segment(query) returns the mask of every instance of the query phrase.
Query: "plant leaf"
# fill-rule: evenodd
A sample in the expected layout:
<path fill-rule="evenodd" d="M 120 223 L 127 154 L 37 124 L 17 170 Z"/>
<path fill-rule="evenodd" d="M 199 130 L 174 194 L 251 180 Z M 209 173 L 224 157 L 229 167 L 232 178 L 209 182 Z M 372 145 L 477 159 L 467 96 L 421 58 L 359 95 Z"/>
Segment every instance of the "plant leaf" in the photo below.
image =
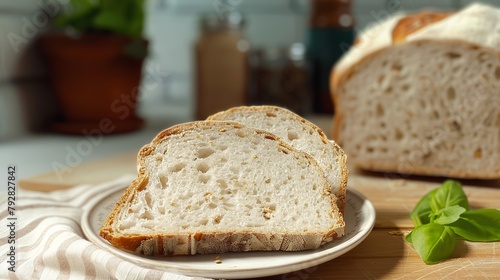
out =
<path fill-rule="evenodd" d="M 455 233 L 450 227 L 432 223 L 419 226 L 412 231 L 411 237 L 414 247 L 421 258 L 426 264 L 432 264 L 443 260 L 449 257 L 454 252 L 456 241 Z"/>
<path fill-rule="evenodd" d="M 430 220 L 432 220 L 436 223 L 443 225 L 447 225 L 456 221 L 460 218 L 460 215 L 465 212 L 466 212 L 466 209 L 460 206 L 456 205 L 452 206 L 450 206 L 440 210 L 439 212 L 435 214 L 435 218 Z"/>
<path fill-rule="evenodd" d="M 470 208 L 467 198 L 462 188 L 461 184 L 457 181 L 451 180 L 446 180 L 437 190 L 431 198 L 430 202 L 430 206 L 433 213 L 437 213 L 441 210 L 447 207 L 457 205 L 469 210 Z"/>
<path fill-rule="evenodd" d="M 459 219 L 449 225 L 454 231 L 458 235 L 469 241 L 484 242 L 500 241 L 500 210 L 494 209 L 481 209 L 477 210 L 472 210 L 462 213 Z"/>
<path fill-rule="evenodd" d="M 434 189 L 426 194 L 416 205 L 410 215 L 411 219 L 412 219 L 415 226 L 416 227 L 421 225 L 430 223 L 430 220 L 429 215 L 430 215 L 432 211 L 430 205 L 431 198 L 437 190 L 438 189 Z"/>
<path fill-rule="evenodd" d="M 414 242 L 412 240 L 412 236 L 413 230 L 411 231 L 405 236 L 405 240 L 410 243 Z"/>
<path fill-rule="evenodd" d="M 112 32 L 138 39 L 142 37 L 145 17 L 144 12 L 144 0 L 102 0 L 98 1 L 92 0 L 69 0 L 66 8 L 63 12 L 59 14 L 55 20 L 56 24 L 61 27 L 71 27 L 81 32 Z"/>
<path fill-rule="evenodd" d="M 92 19 L 96 12 L 97 6 L 90 0 L 71 0 L 69 5 L 66 10 L 58 15 L 55 20 L 56 25 L 61 26 L 70 26 L 80 31 L 86 31 Z"/>
<path fill-rule="evenodd" d="M 121 34 L 125 34 L 127 27 L 127 23 L 125 19 L 121 15 L 118 11 L 112 10 L 101 10 L 94 18 L 92 23 L 95 27 L 103 30 L 107 30 L 114 31 Z"/>

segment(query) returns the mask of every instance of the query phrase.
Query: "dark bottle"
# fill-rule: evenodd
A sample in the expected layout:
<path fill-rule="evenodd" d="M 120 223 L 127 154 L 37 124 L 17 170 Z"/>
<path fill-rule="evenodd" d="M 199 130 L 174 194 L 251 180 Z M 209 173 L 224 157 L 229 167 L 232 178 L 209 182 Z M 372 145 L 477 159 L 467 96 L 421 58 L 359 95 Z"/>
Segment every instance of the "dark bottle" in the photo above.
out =
<path fill-rule="evenodd" d="M 307 43 L 308 51 L 308 58 L 311 69 L 311 83 L 313 110 L 314 113 L 323 114 L 334 114 L 333 103 L 330 92 L 329 80 L 332 68 L 345 51 L 351 46 L 354 40 L 354 19 L 351 9 L 352 0 L 310 0 L 311 6 L 311 15 L 310 17 Z"/>

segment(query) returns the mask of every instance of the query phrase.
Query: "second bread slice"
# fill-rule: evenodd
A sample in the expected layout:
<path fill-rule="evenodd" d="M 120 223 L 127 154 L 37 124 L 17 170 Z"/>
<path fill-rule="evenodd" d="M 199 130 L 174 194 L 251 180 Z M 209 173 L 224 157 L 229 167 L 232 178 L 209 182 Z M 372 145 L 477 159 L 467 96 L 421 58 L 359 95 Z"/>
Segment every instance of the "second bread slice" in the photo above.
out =
<path fill-rule="evenodd" d="M 216 114 L 209 117 L 208 120 L 218 120 L 235 121 L 260 129 L 268 131 L 278 136 L 285 142 L 295 148 L 311 155 L 317 160 L 325 175 L 331 187 L 332 191 L 338 198 L 337 203 L 340 210 L 343 214 L 345 206 L 348 171 L 346 164 L 346 156 L 340 147 L 334 142 L 329 140 L 320 128 L 296 114 L 286 109 L 275 106 L 243 106 L 233 108 Z"/>

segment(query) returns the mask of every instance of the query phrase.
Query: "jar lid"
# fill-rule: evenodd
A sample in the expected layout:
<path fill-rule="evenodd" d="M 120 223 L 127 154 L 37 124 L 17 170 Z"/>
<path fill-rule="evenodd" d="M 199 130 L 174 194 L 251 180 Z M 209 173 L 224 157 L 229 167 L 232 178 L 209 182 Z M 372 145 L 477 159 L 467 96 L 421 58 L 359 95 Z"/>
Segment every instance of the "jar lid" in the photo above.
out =
<path fill-rule="evenodd" d="M 224 14 L 220 14 L 208 13 L 201 16 L 200 22 L 201 28 L 206 31 L 214 31 L 222 29 L 239 29 L 243 27 L 245 22 L 242 14 L 236 11 L 232 11 Z"/>

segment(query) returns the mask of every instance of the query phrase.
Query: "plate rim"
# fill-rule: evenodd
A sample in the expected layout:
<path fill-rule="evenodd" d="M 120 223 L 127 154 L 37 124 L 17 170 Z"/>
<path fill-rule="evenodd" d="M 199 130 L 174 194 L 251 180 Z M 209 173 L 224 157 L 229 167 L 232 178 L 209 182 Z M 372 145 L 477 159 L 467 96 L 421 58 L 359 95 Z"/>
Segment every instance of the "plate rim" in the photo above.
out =
<path fill-rule="evenodd" d="M 297 262 L 250 268 L 224 267 L 203 268 L 198 271 L 193 271 L 195 267 L 171 263 L 159 266 L 147 262 L 159 260 L 140 256 L 117 248 L 111 247 L 112 245 L 93 231 L 90 221 L 90 215 L 96 210 L 96 206 L 111 195 L 119 191 L 123 191 L 128 187 L 123 185 L 119 185 L 106 191 L 95 197 L 88 204 L 81 217 L 81 224 L 82 230 L 87 240 L 100 248 L 125 260 L 143 267 L 179 273 L 188 276 L 223 278 L 227 277 L 232 278 L 263 277 L 287 273 L 309 268 L 337 258 L 358 246 L 370 233 L 374 228 L 376 216 L 376 211 L 373 203 L 360 192 L 352 187 L 347 186 L 346 191 L 351 193 L 363 202 L 360 211 L 366 208 L 368 209 L 362 213 L 366 218 L 360 231 L 356 232 L 353 237 L 330 248 L 322 249 L 320 248 L 308 251 L 314 256 Z M 287 269 L 287 272 L 283 272 L 285 268 L 289 268 L 291 266 L 298 266 L 293 269 Z M 297 252 L 282 252 L 292 254 Z"/>

